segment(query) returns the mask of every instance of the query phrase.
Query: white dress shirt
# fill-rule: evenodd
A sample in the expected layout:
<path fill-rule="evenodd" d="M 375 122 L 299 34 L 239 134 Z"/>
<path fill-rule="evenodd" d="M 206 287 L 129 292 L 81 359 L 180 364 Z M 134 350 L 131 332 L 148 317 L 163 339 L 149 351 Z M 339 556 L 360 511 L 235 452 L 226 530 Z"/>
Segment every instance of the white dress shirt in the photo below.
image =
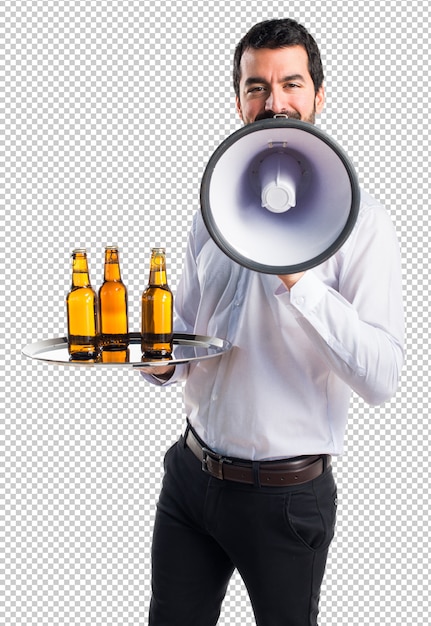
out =
<path fill-rule="evenodd" d="M 183 275 L 176 292 L 176 331 L 220 337 L 231 342 L 234 348 L 222 356 L 178 367 L 167 384 L 185 380 L 184 395 L 186 413 L 193 427 L 210 448 L 224 455 L 253 460 L 276 459 L 308 454 L 342 454 L 351 389 L 370 404 L 381 404 L 395 394 L 403 361 L 403 318 L 399 248 L 394 229 L 385 209 L 367 194 L 362 193 L 359 215 L 353 231 L 345 244 L 329 260 L 307 272 L 289 292 L 277 276 L 253 272 L 235 263 L 220 251 L 207 232 L 200 213 L 196 214 L 190 234 Z"/>

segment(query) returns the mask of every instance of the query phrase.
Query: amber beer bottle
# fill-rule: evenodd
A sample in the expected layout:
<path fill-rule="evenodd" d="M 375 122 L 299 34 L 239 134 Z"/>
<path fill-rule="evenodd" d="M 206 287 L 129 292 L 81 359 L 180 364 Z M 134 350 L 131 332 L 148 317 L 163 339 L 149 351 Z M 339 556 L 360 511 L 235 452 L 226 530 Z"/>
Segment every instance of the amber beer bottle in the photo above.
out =
<path fill-rule="evenodd" d="M 99 290 L 99 304 L 100 344 L 103 350 L 126 350 L 129 341 L 128 326 L 128 296 L 127 289 L 122 281 L 120 269 L 118 248 L 115 246 L 109 246 L 105 248 L 104 273 L 104 281 Z"/>
<path fill-rule="evenodd" d="M 167 283 L 165 248 L 153 248 L 151 252 L 149 280 L 148 285 L 142 295 L 142 312 L 141 345 L 143 356 L 150 358 L 170 358 L 172 351 L 173 329 L 173 295 Z"/>
<path fill-rule="evenodd" d="M 72 360 L 85 360 L 96 358 L 98 353 L 98 331 L 97 308 L 97 296 L 90 283 L 86 249 L 75 249 L 72 253 L 72 286 L 67 296 L 66 300 L 68 327 L 68 349 Z"/>

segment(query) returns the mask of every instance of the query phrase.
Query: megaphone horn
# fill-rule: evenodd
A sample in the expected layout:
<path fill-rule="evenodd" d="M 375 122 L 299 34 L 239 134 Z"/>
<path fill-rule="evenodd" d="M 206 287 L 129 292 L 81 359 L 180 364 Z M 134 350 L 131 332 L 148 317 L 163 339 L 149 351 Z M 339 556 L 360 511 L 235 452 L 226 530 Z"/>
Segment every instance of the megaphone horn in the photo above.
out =
<path fill-rule="evenodd" d="M 248 124 L 235 132 L 222 142 L 209 160 L 202 179 L 200 199 L 203 219 L 211 237 L 224 253 L 238 263 L 252 270 L 270 274 L 292 274 L 315 267 L 333 255 L 347 239 L 356 221 L 359 208 L 360 194 L 356 173 L 349 159 L 333 139 L 312 124 L 286 118 L 277 117 Z"/>

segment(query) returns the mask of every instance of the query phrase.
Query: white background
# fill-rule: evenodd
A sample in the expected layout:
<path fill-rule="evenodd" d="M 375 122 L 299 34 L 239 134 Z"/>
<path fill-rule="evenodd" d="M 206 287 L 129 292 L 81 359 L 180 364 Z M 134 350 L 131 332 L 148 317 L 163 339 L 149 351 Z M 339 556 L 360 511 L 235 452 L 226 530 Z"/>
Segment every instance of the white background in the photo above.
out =
<path fill-rule="evenodd" d="M 139 330 L 140 295 L 146 284 L 150 246 L 166 245 L 170 283 L 174 290 L 179 278 L 190 220 L 199 203 L 199 184 L 207 161 L 221 141 L 239 127 L 231 82 L 231 61 L 235 44 L 255 22 L 272 17 L 293 17 L 305 25 L 320 44 L 326 77 L 327 107 L 317 123 L 341 144 L 354 163 L 362 185 L 384 203 L 396 226 L 402 249 L 407 331 L 406 363 L 397 397 L 380 408 L 370 408 L 356 397 L 352 399 L 345 455 L 334 464 L 339 490 L 339 517 L 322 593 L 320 624 L 396 626 L 428 624 L 429 536 L 428 300 L 429 240 L 429 97 L 428 2 L 400 0 L 382 3 L 347 0 L 331 2 L 201 1 L 39 0 L 5 1 L 5 201 L 2 206 L 5 347 L 3 353 L 4 475 L 5 623 L 9 626 L 82 626 L 146 624 L 149 599 L 151 530 L 161 478 L 163 453 L 184 428 L 181 387 L 162 390 L 149 386 L 133 371 L 102 371 L 47 365 L 21 356 L 24 344 L 66 334 L 65 297 L 70 285 L 70 251 L 84 245 L 89 251 L 91 280 L 97 289 L 102 279 L 104 245 L 116 243 L 120 246 L 123 277 L 129 289 L 130 330 Z M 254 624 L 252 612 L 240 578 L 233 577 L 219 624 Z"/>

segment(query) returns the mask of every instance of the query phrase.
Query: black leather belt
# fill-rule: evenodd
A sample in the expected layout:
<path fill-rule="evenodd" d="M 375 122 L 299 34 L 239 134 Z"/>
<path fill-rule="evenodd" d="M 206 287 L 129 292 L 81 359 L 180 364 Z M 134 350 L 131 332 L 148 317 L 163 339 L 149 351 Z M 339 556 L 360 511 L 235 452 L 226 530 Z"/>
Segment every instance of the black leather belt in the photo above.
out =
<path fill-rule="evenodd" d="M 220 480 L 227 480 L 247 484 L 258 484 L 262 486 L 289 486 L 303 484 L 319 477 L 331 464 L 331 455 L 317 455 L 296 457 L 288 460 L 255 462 L 229 458 L 214 452 L 203 445 L 192 429 L 188 427 L 185 436 L 185 443 L 201 462 L 203 471 Z"/>

